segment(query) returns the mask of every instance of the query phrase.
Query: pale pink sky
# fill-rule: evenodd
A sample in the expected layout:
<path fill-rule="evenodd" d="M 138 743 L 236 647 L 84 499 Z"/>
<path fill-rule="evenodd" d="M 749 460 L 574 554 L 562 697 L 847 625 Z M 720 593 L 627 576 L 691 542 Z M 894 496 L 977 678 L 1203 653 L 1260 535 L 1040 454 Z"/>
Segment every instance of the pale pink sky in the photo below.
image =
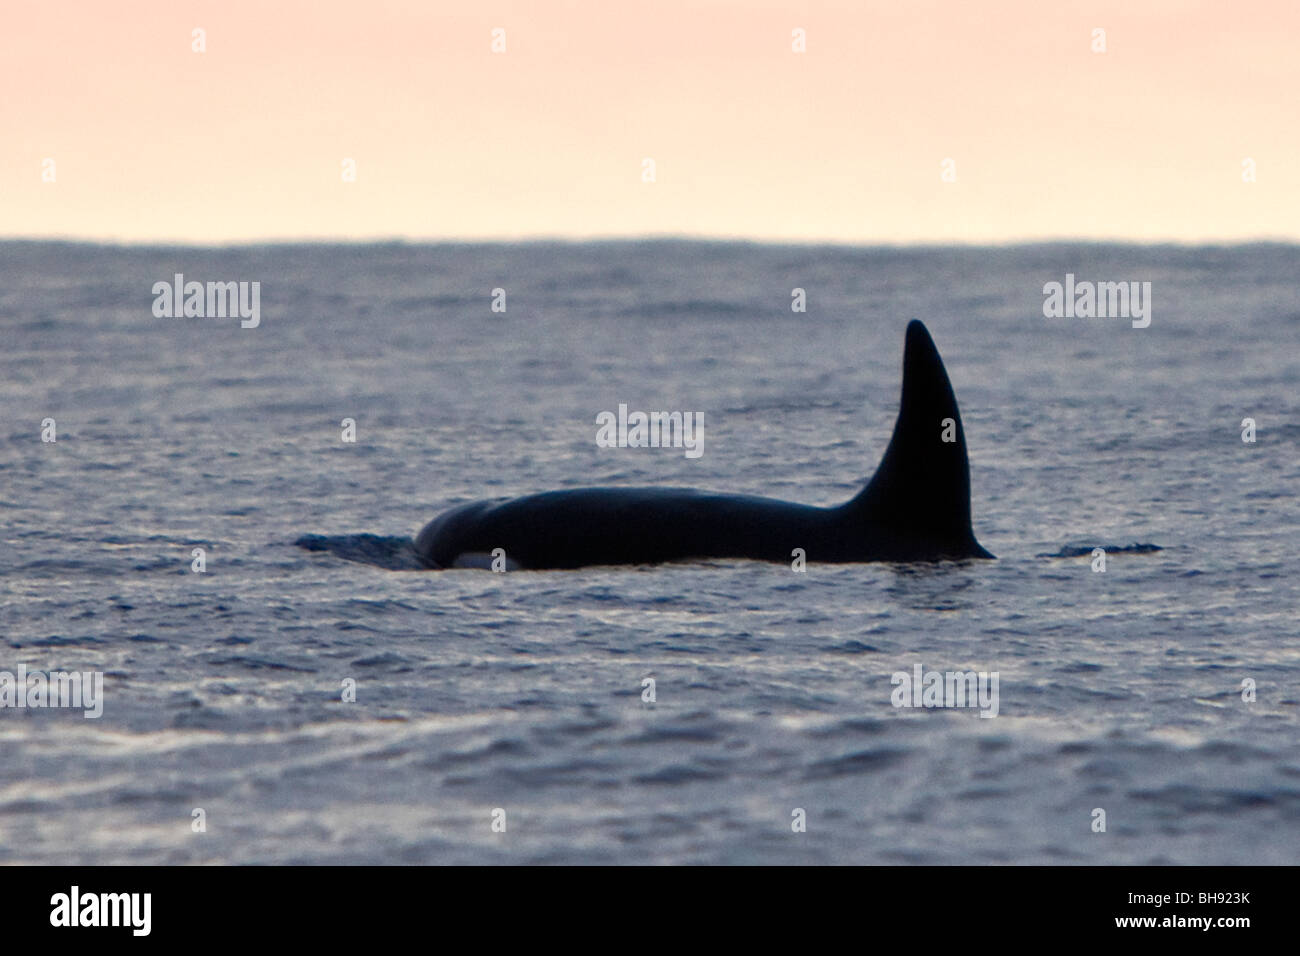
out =
<path fill-rule="evenodd" d="M 1097 0 L 945 0 L 569 0 L 192 0 L 4 0 L 0 37 L 0 235 L 206 242 L 272 238 L 492 238 L 663 234 L 860 242 L 973 241 L 1076 237 L 1190 241 L 1300 237 L 1300 4 L 1292 0 Z M 506 30 L 506 53 L 491 52 L 493 27 Z M 791 52 L 793 29 L 806 30 L 807 53 Z M 206 30 L 206 53 L 191 52 L 195 27 Z M 1106 53 L 1092 53 L 1094 27 L 1105 29 Z M 642 182 L 642 159 L 655 160 L 656 182 Z M 342 180 L 343 159 L 356 160 L 357 182 Z M 941 162 L 955 162 L 956 182 L 941 181 Z M 1242 182 L 1246 159 L 1254 160 L 1257 182 Z M 44 160 L 54 160 L 54 183 L 42 182 Z"/>

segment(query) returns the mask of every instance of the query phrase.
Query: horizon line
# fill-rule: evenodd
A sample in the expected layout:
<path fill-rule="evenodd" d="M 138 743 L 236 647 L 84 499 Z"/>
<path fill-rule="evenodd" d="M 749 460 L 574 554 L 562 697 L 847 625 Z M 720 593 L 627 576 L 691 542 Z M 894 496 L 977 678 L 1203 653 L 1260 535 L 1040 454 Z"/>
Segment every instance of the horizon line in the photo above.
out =
<path fill-rule="evenodd" d="M 394 245 L 424 246 L 577 245 L 660 243 L 888 249 L 973 249 L 1079 245 L 1188 248 L 1266 246 L 1300 246 L 1300 236 L 1262 236 L 1243 238 L 1132 238 L 1084 236 L 1019 237 L 1000 239 L 931 239 L 897 240 L 826 238 L 793 238 L 715 234 L 670 233 L 614 234 L 581 235 L 537 234 L 468 237 L 399 235 L 351 236 L 276 236 L 202 240 L 167 237 L 135 238 L 61 235 L 0 235 L 0 245 L 25 244 L 72 245 L 129 248 L 248 248 L 270 246 L 365 246 Z"/>

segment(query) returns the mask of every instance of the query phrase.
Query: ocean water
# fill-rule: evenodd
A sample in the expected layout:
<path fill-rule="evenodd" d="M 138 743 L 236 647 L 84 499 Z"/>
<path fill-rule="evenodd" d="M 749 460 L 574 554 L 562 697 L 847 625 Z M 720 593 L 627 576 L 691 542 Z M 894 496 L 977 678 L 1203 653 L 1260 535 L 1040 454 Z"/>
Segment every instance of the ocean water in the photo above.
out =
<path fill-rule="evenodd" d="M 1281 245 L 1191 248 L 1061 244 L 1004 248 L 868 249 L 673 242 L 135 248 L 0 242 L 0 669 L 102 671 L 103 716 L 58 709 L 0 709 L 0 863 L 1295 863 L 1300 855 L 1300 387 L 1300 248 Z M 696 486 L 828 505 L 848 498 L 875 469 L 896 415 L 904 324 L 925 320 L 954 380 L 969 444 L 975 533 L 997 562 L 792 567 L 740 561 L 562 572 L 414 571 L 404 543 L 443 508 L 478 498 L 595 484 Z M 1042 287 L 1065 278 L 1151 281 L 1152 321 L 1044 318 Z M 181 272 L 190 281 L 260 281 L 260 327 L 229 318 L 155 318 L 152 286 Z M 705 450 L 597 448 L 595 416 L 618 408 L 703 412 Z M 893 707 L 891 674 L 915 669 L 998 673 L 999 712 Z M 793 288 L 806 289 L 807 312 L 791 312 Z M 1093 547 L 1108 549 L 1106 571 L 1093 571 Z M 343 419 L 356 420 L 356 442 L 342 441 Z"/>

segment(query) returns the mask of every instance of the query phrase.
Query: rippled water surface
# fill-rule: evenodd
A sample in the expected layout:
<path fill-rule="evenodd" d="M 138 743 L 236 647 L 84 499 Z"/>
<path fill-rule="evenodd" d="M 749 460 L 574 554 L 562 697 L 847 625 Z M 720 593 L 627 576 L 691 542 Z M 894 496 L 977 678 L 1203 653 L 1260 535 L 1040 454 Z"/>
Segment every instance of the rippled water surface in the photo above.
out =
<path fill-rule="evenodd" d="M 913 251 L 673 243 L 135 249 L 0 243 L 0 670 L 103 670 L 105 714 L 0 708 L 0 862 L 1296 863 L 1300 840 L 1300 508 L 1300 250 L 1282 246 L 1190 249 L 1088 246 Z M 825 504 L 847 499 L 875 469 L 896 414 L 904 324 L 923 318 L 949 366 L 970 447 L 976 535 L 1000 560 L 973 564 L 790 566 L 732 562 L 570 572 L 402 571 L 405 541 L 444 507 L 478 498 L 592 484 L 695 486 Z M 1065 277 L 1153 282 L 1153 323 L 1139 331 L 1124 320 L 1044 319 L 1042 285 Z M 189 279 L 261 281 L 261 327 L 241 330 L 236 319 L 156 319 L 151 286 L 178 273 Z M 619 406 L 704 412 L 705 453 L 596 447 L 595 415 Z M 893 708 L 891 673 L 914 668 L 998 672 L 1000 713 Z M 1111 548 L 1105 574 L 1091 570 L 1094 546 Z M 808 313 L 790 312 L 793 288 L 807 290 Z M 1240 440 L 1244 417 L 1257 420 L 1257 443 Z M 341 442 L 342 419 L 356 420 L 357 442 Z M 193 548 L 206 549 L 206 573 L 191 572 Z M 1107 832 L 1092 833 L 1093 809 L 1106 810 Z M 294 546 L 306 534 L 330 544 L 321 551 Z M 57 442 L 40 441 L 45 418 L 56 420 Z M 806 811 L 807 833 L 791 832 L 794 809 Z M 191 832 L 194 808 L 205 810 L 207 832 Z M 506 290 L 506 313 L 490 310 L 495 288 Z"/>

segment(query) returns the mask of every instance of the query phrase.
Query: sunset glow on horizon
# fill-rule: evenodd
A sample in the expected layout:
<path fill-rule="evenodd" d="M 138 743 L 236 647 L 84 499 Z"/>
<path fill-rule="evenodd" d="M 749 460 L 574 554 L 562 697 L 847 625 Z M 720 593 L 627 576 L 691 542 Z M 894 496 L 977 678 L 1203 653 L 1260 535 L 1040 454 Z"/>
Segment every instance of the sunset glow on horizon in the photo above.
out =
<path fill-rule="evenodd" d="M 252 2 L 19 2 L 7 5 L 1 41 L 0 237 L 202 242 L 292 239 L 484 239 L 679 236 L 872 243 L 991 242 L 1068 238 L 1190 242 L 1300 239 L 1300 6 L 1287 2 L 1005 2 L 996 4 L 657 0 L 653 2 Z"/>

